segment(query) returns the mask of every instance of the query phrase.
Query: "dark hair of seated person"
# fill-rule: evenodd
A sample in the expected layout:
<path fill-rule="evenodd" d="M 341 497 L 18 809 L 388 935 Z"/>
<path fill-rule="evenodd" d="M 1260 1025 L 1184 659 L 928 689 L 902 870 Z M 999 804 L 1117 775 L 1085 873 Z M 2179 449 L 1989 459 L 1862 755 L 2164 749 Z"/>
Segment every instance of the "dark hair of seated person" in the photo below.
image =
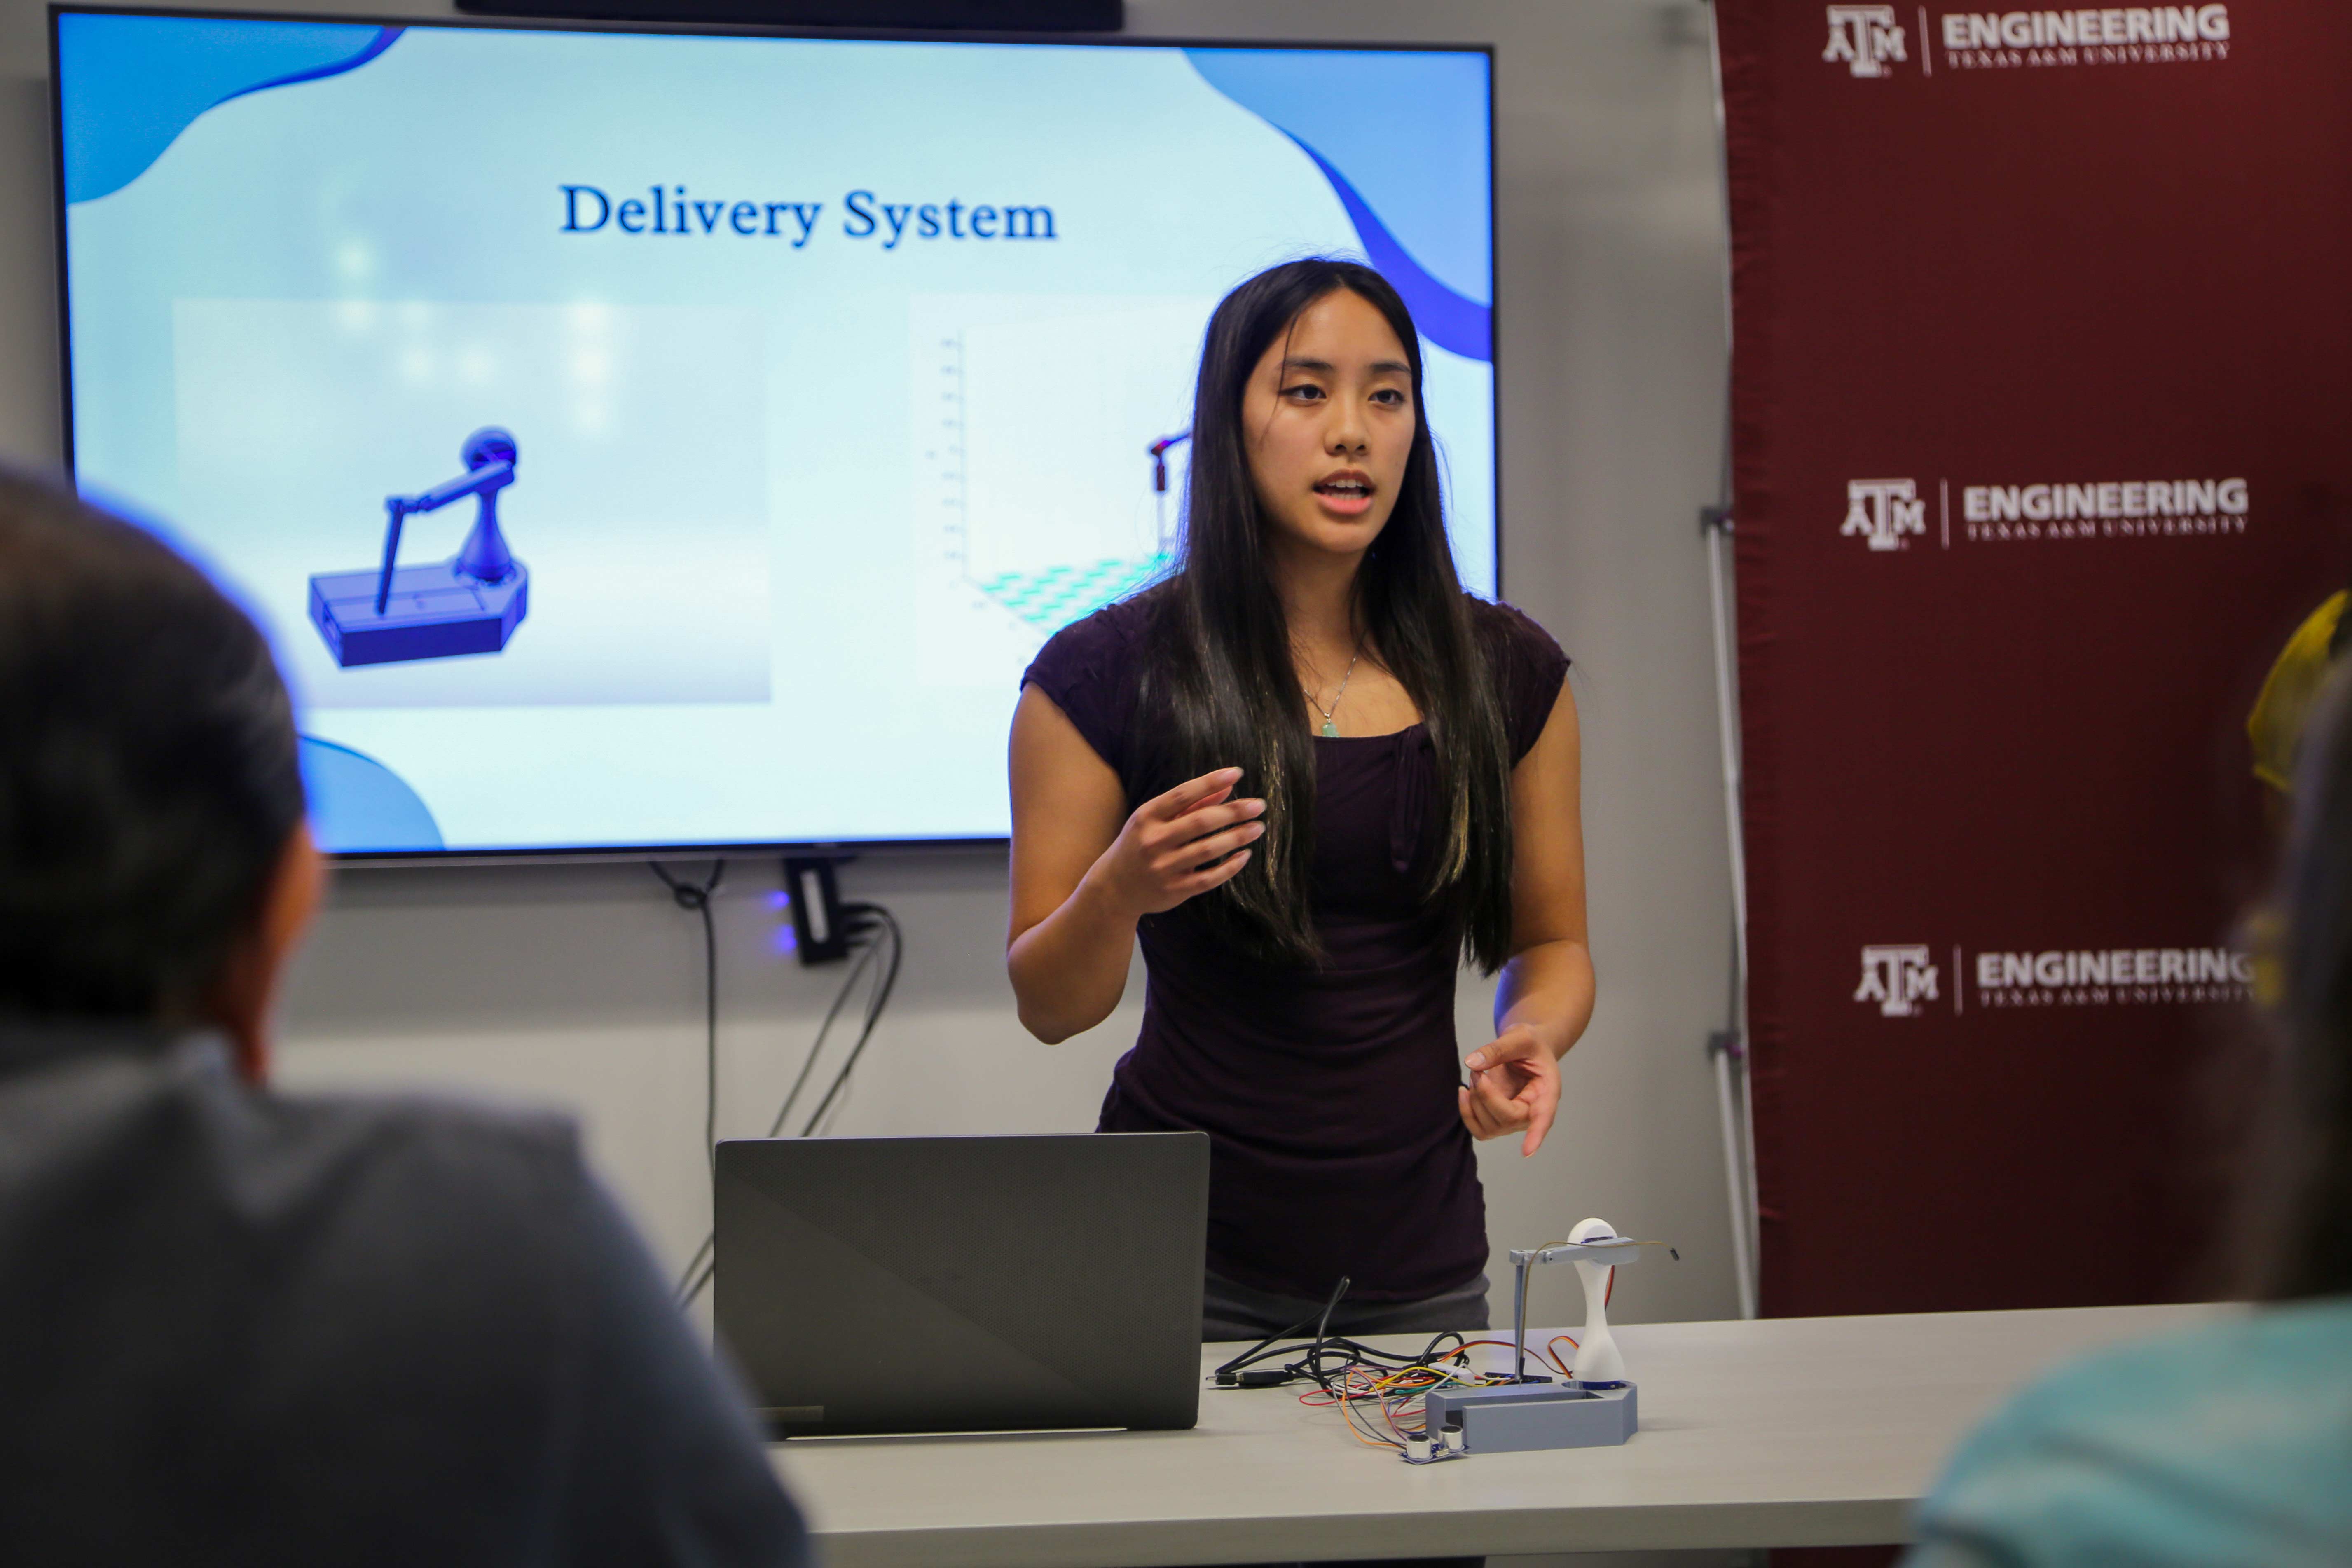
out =
<path fill-rule="evenodd" d="M 290 701 L 266 640 L 251 620 L 186 562 L 148 533 L 37 481 L 0 473 L 0 1017 L 196 1021 L 237 940 L 249 927 L 305 808 Z"/>
<path fill-rule="evenodd" d="M 559 1115 L 425 1096 L 284 1094 L 267 1086 L 269 1005 L 319 887 L 289 694 L 254 622 L 157 538 L 44 484 L 0 471 L 0 1562 L 234 1563 L 251 1568 L 348 1563 L 805 1568 L 807 1530 L 779 1484 L 740 1392 L 695 1339 L 659 1267 L 583 1156 L 576 1126 Z"/>
<path fill-rule="evenodd" d="M 2241 1217 L 2244 1284 L 2256 1299 L 2286 1300 L 2352 1294 L 2352 666 L 2340 666 L 2310 713 L 2300 751 L 2293 823 L 2276 899 L 2282 946 L 2272 957 L 2280 984 L 2272 1021 L 2275 1054 L 2252 1151 L 2254 1162 Z"/>

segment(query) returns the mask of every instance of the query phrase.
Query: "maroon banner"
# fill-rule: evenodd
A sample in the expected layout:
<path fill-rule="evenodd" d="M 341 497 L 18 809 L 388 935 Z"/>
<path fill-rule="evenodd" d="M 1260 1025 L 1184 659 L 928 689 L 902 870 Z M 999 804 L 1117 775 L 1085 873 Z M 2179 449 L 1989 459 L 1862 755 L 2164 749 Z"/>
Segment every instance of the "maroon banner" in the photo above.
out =
<path fill-rule="evenodd" d="M 1751 963 L 1749 998 L 1765 1311 L 1784 1314 L 2129 1302 L 2179 1297 L 2213 1250 L 2210 1059 L 2245 1017 L 2252 973 L 2241 926 L 2263 877 L 2273 792 L 2257 779 L 2247 719 L 2282 648 L 2352 574 L 2352 11 L 2339 0 L 1999 11 L 1913 5 L 1718 0 L 1734 230 L 1734 499 Z"/>

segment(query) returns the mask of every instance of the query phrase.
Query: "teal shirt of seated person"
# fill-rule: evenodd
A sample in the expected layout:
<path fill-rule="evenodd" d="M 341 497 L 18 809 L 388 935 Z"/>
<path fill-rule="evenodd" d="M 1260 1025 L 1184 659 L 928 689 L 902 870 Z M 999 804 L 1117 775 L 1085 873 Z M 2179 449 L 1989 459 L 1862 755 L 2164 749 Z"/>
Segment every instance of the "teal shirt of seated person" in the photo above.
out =
<path fill-rule="evenodd" d="M 1966 1441 L 1916 1517 L 1917 1544 L 1905 1568 L 2164 1568 L 2352 1564 L 2352 1298 L 2336 1297 L 2273 1307 L 2092 1356 L 2064 1367 L 2029 1388 Z"/>

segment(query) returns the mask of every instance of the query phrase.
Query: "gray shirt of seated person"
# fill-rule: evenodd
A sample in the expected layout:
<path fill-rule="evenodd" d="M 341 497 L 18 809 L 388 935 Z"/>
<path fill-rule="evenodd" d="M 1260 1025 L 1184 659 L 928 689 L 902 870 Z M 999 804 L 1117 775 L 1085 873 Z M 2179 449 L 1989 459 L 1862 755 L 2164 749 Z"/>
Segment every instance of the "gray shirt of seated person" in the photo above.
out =
<path fill-rule="evenodd" d="M 0 1561 L 18 1563 L 803 1564 L 806 1535 L 740 1398 L 679 1317 L 651 1258 L 583 1163 L 568 1121 L 416 1100 L 299 1098 L 248 1089 L 210 1037 L 0 1026 Z"/>

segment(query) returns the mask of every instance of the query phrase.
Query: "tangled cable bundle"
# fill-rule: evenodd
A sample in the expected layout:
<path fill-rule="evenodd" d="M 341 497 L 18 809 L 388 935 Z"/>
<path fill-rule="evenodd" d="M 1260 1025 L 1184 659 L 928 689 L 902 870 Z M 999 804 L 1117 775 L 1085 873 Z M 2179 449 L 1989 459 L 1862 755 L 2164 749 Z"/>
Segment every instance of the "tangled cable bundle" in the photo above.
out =
<path fill-rule="evenodd" d="M 1401 1451 L 1423 1426 L 1410 1424 L 1421 1413 L 1428 1392 L 1450 1384 L 1470 1387 L 1505 1385 L 1516 1381 L 1509 1373 L 1473 1373 L 1468 1367 L 1470 1350 L 1484 1347 L 1516 1350 L 1511 1341 L 1469 1340 L 1453 1330 L 1437 1334 L 1417 1356 L 1391 1352 L 1326 1333 L 1329 1318 L 1352 1282 L 1343 1277 L 1317 1319 L 1304 1320 L 1267 1338 L 1215 1369 L 1216 1384 L 1225 1388 L 1265 1388 L 1303 1380 L 1316 1384 L 1298 1400 L 1311 1408 L 1337 1408 L 1358 1442 Z M 1556 1350 L 1562 1342 L 1576 1349 L 1574 1337 L 1559 1333 L 1536 1357 L 1565 1380 L 1574 1375 Z M 1313 1322 L 1316 1337 L 1307 1343 L 1277 1344 Z"/>

